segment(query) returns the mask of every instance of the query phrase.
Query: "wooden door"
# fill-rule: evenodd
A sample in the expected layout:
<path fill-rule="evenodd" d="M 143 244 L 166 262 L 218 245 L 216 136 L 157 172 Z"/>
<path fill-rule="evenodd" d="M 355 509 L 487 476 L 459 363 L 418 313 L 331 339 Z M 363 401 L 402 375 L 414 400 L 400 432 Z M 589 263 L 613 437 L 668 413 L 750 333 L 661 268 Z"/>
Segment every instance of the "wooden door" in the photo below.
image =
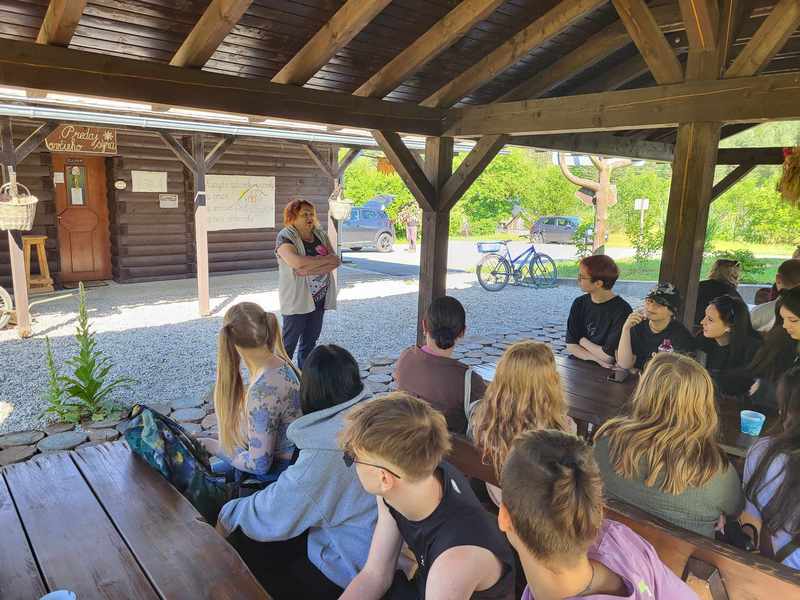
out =
<path fill-rule="evenodd" d="M 109 219 L 105 157 L 100 157 L 60 154 L 52 154 L 60 257 L 60 273 L 62 282 L 70 282 L 111 279 L 111 267 Z"/>

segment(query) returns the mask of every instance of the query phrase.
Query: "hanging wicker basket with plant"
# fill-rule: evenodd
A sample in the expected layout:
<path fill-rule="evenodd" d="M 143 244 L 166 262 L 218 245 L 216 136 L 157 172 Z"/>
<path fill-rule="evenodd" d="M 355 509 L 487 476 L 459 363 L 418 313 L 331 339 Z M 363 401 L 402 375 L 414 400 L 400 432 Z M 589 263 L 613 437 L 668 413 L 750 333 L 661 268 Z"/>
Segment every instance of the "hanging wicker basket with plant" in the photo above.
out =
<path fill-rule="evenodd" d="M 782 197 L 795 207 L 800 206 L 800 146 L 793 148 L 784 148 L 784 159 L 782 176 L 777 185 L 777 191 L 781 193 Z"/>
<path fill-rule="evenodd" d="M 0 230 L 9 230 L 30 231 L 33 226 L 38 200 L 35 196 L 31 195 L 27 187 L 17 182 L 15 173 L 10 168 L 10 181 L 0 186 Z M 19 194 L 21 189 L 23 193 Z"/>

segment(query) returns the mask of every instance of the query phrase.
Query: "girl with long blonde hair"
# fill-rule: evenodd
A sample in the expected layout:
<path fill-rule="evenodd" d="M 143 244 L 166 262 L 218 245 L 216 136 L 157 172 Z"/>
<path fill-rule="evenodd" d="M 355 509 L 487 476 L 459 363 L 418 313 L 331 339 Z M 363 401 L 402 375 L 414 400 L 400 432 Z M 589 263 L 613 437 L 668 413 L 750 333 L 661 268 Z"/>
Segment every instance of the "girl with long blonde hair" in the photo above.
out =
<path fill-rule="evenodd" d="M 218 340 L 218 358 L 216 382 L 214 390 L 214 403 L 219 425 L 219 442 L 208 437 L 200 440 L 208 450 L 235 468 L 270 482 L 289 465 L 295 448 L 286 435 L 287 426 L 301 415 L 299 391 L 300 387 L 299 373 L 285 352 L 277 318 L 253 302 L 244 302 L 231 307 L 226 313 Z M 241 372 L 242 362 L 248 371 L 249 381 L 246 389 Z"/>
<path fill-rule="evenodd" d="M 740 479 L 718 443 L 718 422 L 714 385 L 707 371 L 693 359 L 676 353 L 658 353 L 646 366 L 626 414 L 609 420 L 599 428 L 595 436 L 595 454 L 603 476 L 607 495 L 628 502 L 677 525 L 711 538 L 721 515 L 738 515 L 743 506 Z"/>
<path fill-rule="evenodd" d="M 508 347 L 498 362 L 494 379 L 488 386 L 483 399 L 474 405 L 469 420 L 469 435 L 482 451 L 484 461 L 493 467 L 498 478 L 515 438 L 523 432 L 531 430 L 552 429 L 574 433 L 576 429 L 575 423 L 567 414 L 566 400 L 552 350 L 544 343 L 533 341 L 521 341 Z M 500 500 L 499 488 L 487 484 L 490 496 L 498 505 Z"/>

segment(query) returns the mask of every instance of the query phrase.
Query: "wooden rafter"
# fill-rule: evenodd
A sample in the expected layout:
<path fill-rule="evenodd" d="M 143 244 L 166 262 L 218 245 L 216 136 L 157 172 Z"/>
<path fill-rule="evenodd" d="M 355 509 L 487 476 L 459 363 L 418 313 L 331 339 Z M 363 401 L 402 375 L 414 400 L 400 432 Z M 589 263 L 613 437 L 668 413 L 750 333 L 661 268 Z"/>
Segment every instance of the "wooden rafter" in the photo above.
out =
<path fill-rule="evenodd" d="M 61 92 L 181 106 L 194 109 L 290 119 L 369 129 L 382 128 L 425 135 L 441 135 L 443 111 L 404 103 L 389 102 L 371 98 L 361 98 L 346 94 L 271 83 L 258 80 L 215 73 L 197 69 L 179 69 L 163 64 L 4 39 L 0 47 L 0 80 L 6 85 Z"/>
<path fill-rule="evenodd" d="M 796 0 L 780 0 L 775 7 L 725 73 L 724 78 L 744 77 L 753 75 L 759 72 L 784 45 L 793 32 L 800 26 L 800 2 Z"/>
<path fill-rule="evenodd" d="M 450 210 L 469 188 L 508 141 L 510 137 L 502 135 L 482 137 L 443 186 L 440 193 L 439 204 L 442 209 Z"/>
<path fill-rule="evenodd" d="M 16 158 L 16 162 L 21 162 L 43 142 L 47 136 L 55 130 L 60 124 L 55 121 L 47 121 L 41 125 L 22 142 L 15 148 Z"/>
<path fill-rule="evenodd" d="M 318 150 L 308 143 L 305 143 L 301 145 L 312 160 L 324 173 L 327 176 L 331 179 L 337 179 L 337 173 L 329 162 Z"/>
<path fill-rule="evenodd" d="M 672 161 L 674 153 L 674 145 L 666 143 L 643 140 L 636 140 L 628 136 L 615 135 L 606 133 L 583 133 L 579 134 L 516 136 L 510 139 L 509 144 L 542 149 L 578 152 L 584 154 L 633 158 L 668 162 Z"/>
<path fill-rule="evenodd" d="M 678 0 L 683 17 L 691 47 L 695 49 L 712 50 L 717 47 L 717 26 L 719 15 L 719 8 L 716 0 L 709 2 L 705 0 Z"/>
<path fill-rule="evenodd" d="M 782 165 L 784 162 L 783 147 L 750 147 L 748 148 L 720 148 L 717 157 L 717 164 L 734 165 L 748 164 L 761 165 Z"/>
<path fill-rule="evenodd" d="M 719 52 L 718 56 L 719 62 L 720 73 L 724 72 L 730 62 L 732 49 L 745 18 L 746 18 L 746 9 L 749 8 L 749 0 L 722 0 L 722 5 L 720 19 L 720 28 L 718 38 Z"/>
<path fill-rule="evenodd" d="M 171 60 L 169 65 L 183 67 L 201 67 L 205 64 L 252 3 L 253 0 L 212 0 L 205 11 L 186 38 Z"/>
<path fill-rule="evenodd" d="M 346 170 L 360 155 L 363 149 L 361 148 L 352 148 L 348 150 L 348 151 L 339 163 L 336 175 L 336 178 L 339 179 L 343 176 Z"/>
<path fill-rule="evenodd" d="M 426 32 L 377 72 L 353 93 L 358 96 L 381 97 L 386 95 L 459 39 L 473 26 L 490 15 L 505 0 L 464 0 Z"/>
<path fill-rule="evenodd" d="M 41 44 L 60 46 L 68 46 L 77 27 L 86 4 L 88 0 L 50 0 L 45 16 L 38 33 L 36 43 Z"/>
<path fill-rule="evenodd" d="M 650 10 L 644 0 L 612 0 L 620 18 L 650 69 L 654 77 L 659 84 L 675 83 L 683 80 L 683 70 L 674 52 L 666 40 Z"/>
<path fill-rule="evenodd" d="M 430 107 L 449 107 L 485 83 L 494 78 L 516 62 L 534 48 L 555 36 L 584 14 L 605 3 L 605 0 L 564 0 L 529 25 L 426 99 L 420 104 Z"/>
<path fill-rule="evenodd" d="M 423 208 L 425 210 L 434 211 L 436 204 L 436 191 L 415 157 L 405 145 L 399 135 L 395 132 L 374 130 L 372 134 L 379 146 L 396 170 L 412 194 Z"/>
<path fill-rule="evenodd" d="M 232 135 L 226 135 L 213 147 L 205 157 L 206 171 L 210 171 L 222 157 L 227 150 L 236 142 L 237 137 Z"/>
<path fill-rule="evenodd" d="M 578 94 L 591 93 L 605 91 L 613 91 L 618 89 L 641 77 L 649 72 L 649 68 L 643 58 L 638 54 L 628 59 L 595 78 L 591 80 L 587 81 L 571 91 L 574 94 Z"/>
<path fill-rule="evenodd" d="M 738 166 L 729 173 L 721 180 L 713 186 L 711 197 L 712 202 L 724 193 L 753 170 L 757 166 L 754 164 L 743 164 Z"/>
<path fill-rule="evenodd" d="M 554 133 L 675 127 L 678 123 L 719 121 L 724 122 L 755 122 L 776 119 L 800 119 L 800 81 L 795 73 L 722 80 L 704 80 L 647 88 L 532 100 L 450 110 L 444 135 L 463 136 L 494 134 Z"/>
<path fill-rule="evenodd" d="M 391 0 L 348 0 L 333 16 L 279 72 L 271 79 L 275 83 L 302 85 L 314 76 L 339 50 L 345 46 L 371 21 L 389 4 Z"/>

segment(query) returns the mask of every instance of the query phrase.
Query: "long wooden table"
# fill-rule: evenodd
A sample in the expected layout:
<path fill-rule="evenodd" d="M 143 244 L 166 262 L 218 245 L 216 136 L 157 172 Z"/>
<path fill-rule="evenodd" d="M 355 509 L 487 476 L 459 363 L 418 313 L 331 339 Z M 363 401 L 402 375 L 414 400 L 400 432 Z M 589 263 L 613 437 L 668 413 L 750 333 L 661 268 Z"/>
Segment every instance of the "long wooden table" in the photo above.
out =
<path fill-rule="evenodd" d="M 611 382 L 607 380 L 611 371 L 594 363 L 556 355 L 556 365 L 562 380 L 570 415 L 578 424 L 580 432 L 585 433 L 589 425 L 596 427 L 620 413 L 632 396 L 638 381 L 638 376 L 632 375 L 623 383 Z M 719 407 L 720 429 L 720 442 L 727 453 L 733 456 L 744 457 L 747 450 L 758 438 L 741 434 L 739 424 L 739 409 L 736 405 L 728 404 Z M 488 381 L 495 375 L 492 369 L 479 367 L 475 370 Z M 768 418 L 763 431 L 767 431 L 774 419 Z"/>
<path fill-rule="evenodd" d="M 215 599 L 270 600 L 266 593 L 235 551 L 164 478 L 131 453 L 123 441 L 68 452 L 44 454 L 26 462 L 3 468 L 0 472 L 0 599 L 5 600 L 34 600 L 51 591 L 63 588 L 74 592 L 79 600 L 102 599 Z"/>

